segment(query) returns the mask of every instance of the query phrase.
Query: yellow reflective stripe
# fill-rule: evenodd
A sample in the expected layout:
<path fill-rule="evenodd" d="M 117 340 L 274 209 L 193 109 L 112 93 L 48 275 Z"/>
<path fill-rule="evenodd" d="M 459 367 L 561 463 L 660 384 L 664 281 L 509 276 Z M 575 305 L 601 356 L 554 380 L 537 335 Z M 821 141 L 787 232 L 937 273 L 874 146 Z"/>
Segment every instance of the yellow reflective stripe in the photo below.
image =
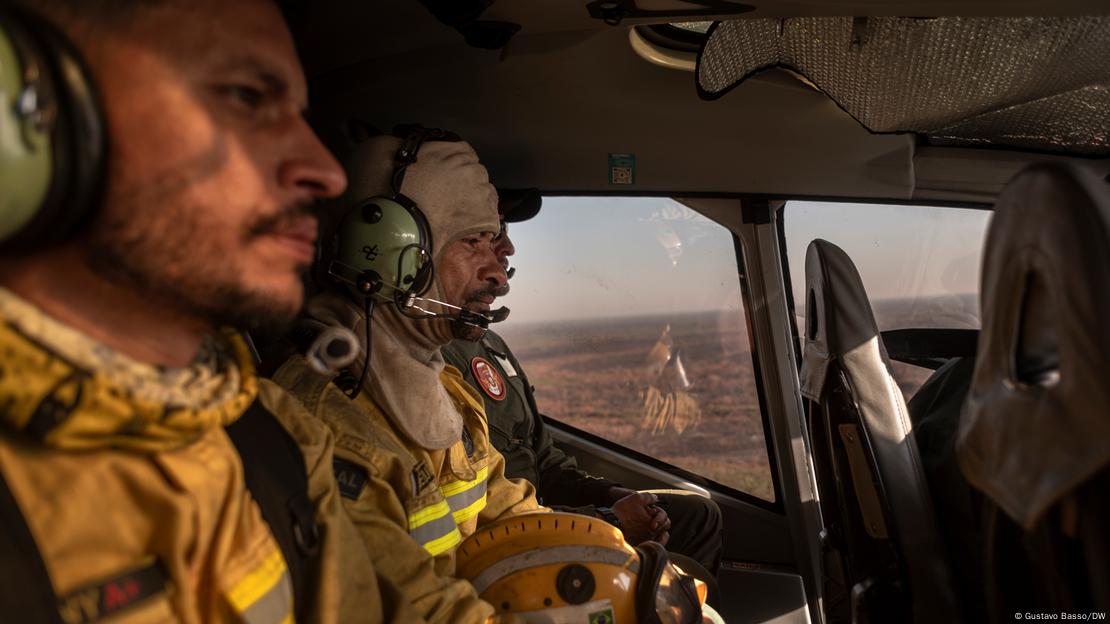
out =
<path fill-rule="evenodd" d="M 232 587 L 227 596 L 232 605 L 238 613 L 244 613 L 253 605 L 274 588 L 287 572 L 287 567 L 280 550 L 275 549 L 266 558 L 259 567 L 249 573 Z"/>
<path fill-rule="evenodd" d="M 452 513 L 455 521 L 460 524 L 478 515 L 484 509 L 487 501 L 484 492 L 481 497 L 469 505 Z"/>
<path fill-rule="evenodd" d="M 452 512 L 446 500 L 442 500 L 438 502 L 423 508 L 413 513 L 408 515 L 408 522 L 410 531 L 428 523 L 448 515 Z"/>
<path fill-rule="evenodd" d="M 486 483 L 489 471 L 487 466 L 478 470 L 474 479 L 466 481 L 454 481 L 439 488 L 445 499 L 422 508 L 408 515 L 409 534 L 430 553 L 436 555 L 449 551 L 463 541 L 457 525 L 477 516 L 486 506 Z M 457 506 L 464 505 L 458 509 L 453 509 L 452 505 Z"/>
<path fill-rule="evenodd" d="M 460 492 L 467 490 L 485 481 L 488 476 L 488 465 L 478 470 L 475 480 L 468 481 L 458 481 L 452 482 L 440 487 L 441 491 L 445 497 L 449 497 Z"/>
<path fill-rule="evenodd" d="M 460 544 L 462 540 L 460 532 L 455 527 L 447 534 L 439 538 L 430 541 L 422 545 L 428 552 L 434 556 L 441 554 L 451 549 Z"/>

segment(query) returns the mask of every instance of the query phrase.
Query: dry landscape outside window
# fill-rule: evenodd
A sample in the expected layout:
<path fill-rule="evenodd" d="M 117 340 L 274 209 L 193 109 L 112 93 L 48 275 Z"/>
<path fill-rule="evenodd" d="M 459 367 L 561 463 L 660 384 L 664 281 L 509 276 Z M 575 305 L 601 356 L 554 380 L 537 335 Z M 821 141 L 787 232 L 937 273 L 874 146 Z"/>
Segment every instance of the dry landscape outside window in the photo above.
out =
<path fill-rule="evenodd" d="M 500 330 L 534 383 L 539 411 L 575 427 L 735 489 L 772 501 L 774 494 L 731 233 L 669 198 L 547 198 L 540 214 L 531 221 L 509 226 L 518 254 L 511 262 L 519 269 L 505 302 L 513 311 Z"/>

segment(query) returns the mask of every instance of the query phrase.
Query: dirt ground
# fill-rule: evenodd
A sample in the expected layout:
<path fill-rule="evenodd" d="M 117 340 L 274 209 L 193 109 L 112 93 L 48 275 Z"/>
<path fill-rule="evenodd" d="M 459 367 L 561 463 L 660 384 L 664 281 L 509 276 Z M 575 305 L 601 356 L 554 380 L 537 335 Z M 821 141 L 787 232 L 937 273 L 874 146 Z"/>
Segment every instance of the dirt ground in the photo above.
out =
<path fill-rule="evenodd" d="M 509 324 L 500 329 L 535 387 L 538 406 L 543 413 L 604 438 L 701 475 L 721 484 L 773 501 L 773 489 L 746 330 L 738 316 L 709 313 L 662 317 L 646 317 L 577 322 Z"/>

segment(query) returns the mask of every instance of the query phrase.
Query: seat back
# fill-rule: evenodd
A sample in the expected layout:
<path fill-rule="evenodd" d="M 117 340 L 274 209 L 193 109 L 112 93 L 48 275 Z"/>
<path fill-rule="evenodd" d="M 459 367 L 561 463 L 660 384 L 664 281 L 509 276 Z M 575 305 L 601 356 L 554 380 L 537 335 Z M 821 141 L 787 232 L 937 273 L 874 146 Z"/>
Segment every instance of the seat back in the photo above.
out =
<path fill-rule="evenodd" d="M 963 474 L 988 498 L 985 530 L 988 597 L 1001 619 L 1018 610 L 1037 608 L 1048 611 L 1110 607 L 1110 516 L 1107 498 L 1110 493 L 1110 313 L 1110 186 L 1087 172 L 1057 163 L 1031 166 L 1011 180 L 998 199 L 986 243 L 982 276 L 982 324 L 976 365 L 957 440 L 957 452 Z"/>
<path fill-rule="evenodd" d="M 826 533 L 826 598 L 831 621 L 952 621 L 957 618 L 956 604 L 928 490 L 903 395 L 895 381 L 863 284 L 854 265 L 842 249 L 824 240 L 814 240 L 807 249 L 805 334 L 801 383 L 803 395 L 810 401 L 807 418 Z"/>

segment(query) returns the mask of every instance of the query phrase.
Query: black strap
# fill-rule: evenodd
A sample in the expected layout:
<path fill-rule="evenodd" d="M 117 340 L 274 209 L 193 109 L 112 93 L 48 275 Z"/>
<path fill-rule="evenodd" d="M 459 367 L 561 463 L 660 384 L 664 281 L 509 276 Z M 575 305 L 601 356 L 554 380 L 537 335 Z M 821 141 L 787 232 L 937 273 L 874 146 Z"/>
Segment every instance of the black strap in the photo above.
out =
<path fill-rule="evenodd" d="M 393 128 L 393 136 L 401 138 L 402 142 L 394 156 L 394 169 L 391 179 L 391 188 L 394 196 L 403 197 L 401 190 L 407 167 L 417 161 L 417 153 L 424 142 L 433 141 L 459 142 L 461 138 L 453 132 L 436 128 L 426 128 L 419 124 L 399 124 Z"/>
<path fill-rule="evenodd" d="M 0 613 L 5 621 L 24 622 L 31 624 L 63 624 L 57 605 L 56 594 L 34 538 L 6 481 L 0 472 Z"/>
<path fill-rule="evenodd" d="M 315 522 L 315 508 L 307 494 L 308 479 L 303 456 L 297 443 L 271 413 L 256 401 L 241 418 L 225 429 L 238 451 L 243 464 L 246 485 L 278 543 L 286 560 L 293 586 L 297 621 L 306 621 L 311 608 L 317 571 L 319 567 L 320 541 L 319 529 Z"/>

